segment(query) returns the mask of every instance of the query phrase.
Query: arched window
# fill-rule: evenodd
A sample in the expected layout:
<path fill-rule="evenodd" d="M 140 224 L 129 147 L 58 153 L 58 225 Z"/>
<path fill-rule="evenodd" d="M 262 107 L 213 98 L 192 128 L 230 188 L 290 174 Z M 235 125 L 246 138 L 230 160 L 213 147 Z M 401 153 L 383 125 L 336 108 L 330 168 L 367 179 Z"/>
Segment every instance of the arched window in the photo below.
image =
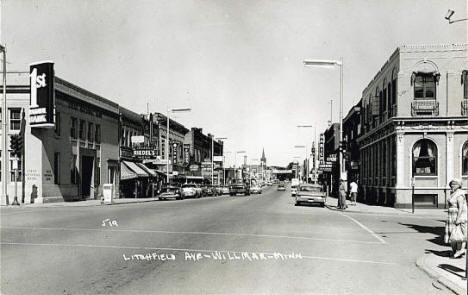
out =
<path fill-rule="evenodd" d="M 468 141 L 467 140 L 463 146 L 462 151 L 462 175 L 468 175 Z"/>
<path fill-rule="evenodd" d="M 417 141 L 413 147 L 412 153 L 413 157 L 413 176 L 432 175 L 437 175 L 437 148 L 435 144 L 431 141 L 427 139 L 422 139 Z"/>

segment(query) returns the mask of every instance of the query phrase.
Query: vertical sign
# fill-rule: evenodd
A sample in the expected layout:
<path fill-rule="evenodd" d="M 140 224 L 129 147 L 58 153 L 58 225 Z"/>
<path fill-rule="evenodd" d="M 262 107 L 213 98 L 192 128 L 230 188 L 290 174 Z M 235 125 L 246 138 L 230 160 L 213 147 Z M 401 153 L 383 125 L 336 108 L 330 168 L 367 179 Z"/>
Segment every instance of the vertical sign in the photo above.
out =
<path fill-rule="evenodd" d="M 324 142 L 325 140 L 323 132 L 321 135 L 320 133 L 319 149 L 319 160 L 322 161 L 324 160 Z"/>
<path fill-rule="evenodd" d="M 172 163 L 175 164 L 179 161 L 177 161 L 178 159 L 178 143 L 174 142 L 172 145 Z"/>
<path fill-rule="evenodd" d="M 184 144 L 184 163 L 189 164 L 190 162 L 190 144 Z"/>
<path fill-rule="evenodd" d="M 55 127 L 54 121 L 55 109 L 54 73 L 54 62 L 40 62 L 31 64 L 30 65 L 30 123 L 31 127 L 47 127 L 51 128 Z"/>

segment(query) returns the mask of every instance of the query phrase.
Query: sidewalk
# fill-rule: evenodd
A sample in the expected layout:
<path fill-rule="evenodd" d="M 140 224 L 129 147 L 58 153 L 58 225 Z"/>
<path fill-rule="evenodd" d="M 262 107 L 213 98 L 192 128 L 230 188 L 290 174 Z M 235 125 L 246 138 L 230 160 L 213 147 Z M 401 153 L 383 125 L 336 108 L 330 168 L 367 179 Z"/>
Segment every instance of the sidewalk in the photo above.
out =
<path fill-rule="evenodd" d="M 82 207 L 101 206 L 114 205 L 136 203 L 140 203 L 158 201 L 158 197 L 154 198 L 122 198 L 113 200 L 112 204 L 102 204 L 100 200 L 89 200 L 69 202 L 61 202 L 45 203 L 23 204 L 19 206 L 7 205 L 9 206 L 2 206 L 2 208 L 40 208 L 63 207 Z"/>
<path fill-rule="evenodd" d="M 463 279 L 465 277 L 466 263 L 465 255 L 460 259 L 453 259 L 449 257 L 450 251 L 448 246 L 446 251 L 429 251 L 417 259 L 416 264 L 417 266 L 438 282 L 457 294 L 467 294 L 467 281 Z M 379 206 L 373 206 L 357 202 L 356 206 L 351 205 L 347 199 L 348 209 L 344 210 L 345 213 L 356 213 L 405 216 L 417 217 L 438 218 L 446 219 L 447 215 L 447 210 L 441 209 L 416 209 L 413 215 L 411 209 L 402 209 Z M 327 207 L 331 210 L 338 210 L 336 207 L 338 202 L 337 198 L 327 197 Z"/>

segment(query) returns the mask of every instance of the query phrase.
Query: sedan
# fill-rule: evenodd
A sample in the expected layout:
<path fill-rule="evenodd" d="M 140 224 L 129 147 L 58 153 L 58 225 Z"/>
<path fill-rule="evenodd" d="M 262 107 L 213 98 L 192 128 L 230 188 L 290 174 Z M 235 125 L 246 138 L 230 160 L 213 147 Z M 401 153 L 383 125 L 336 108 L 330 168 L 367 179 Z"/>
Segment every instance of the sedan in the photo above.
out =
<path fill-rule="evenodd" d="M 320 185 L 306 184 L 302 184 L 297 187 L 297 190 L 295 198 L 295 204 L 296 206 L 302 203 L 304 203 L 311 204 L 316 203 L 320 204 L 321 208 L 325 206 L 326 198 L 326 193 L 322 191 L 322 187 Z"/>
<path fill-rule="evenodd" d="M 261 194 L 262 192 L 262 188 L 260 186 L 254 185 L 255 186 L 251 186 L 250 189 L 250 193 L 253 194 Z"/>
<path fill-rule="evenodd" d="M 162 189 L 162 192 L 158 197 L 159 200 L 176 199 L 183 199 L 183 196 L 181 195 L 179 187 L 175 186 L 167 186 Z"/>

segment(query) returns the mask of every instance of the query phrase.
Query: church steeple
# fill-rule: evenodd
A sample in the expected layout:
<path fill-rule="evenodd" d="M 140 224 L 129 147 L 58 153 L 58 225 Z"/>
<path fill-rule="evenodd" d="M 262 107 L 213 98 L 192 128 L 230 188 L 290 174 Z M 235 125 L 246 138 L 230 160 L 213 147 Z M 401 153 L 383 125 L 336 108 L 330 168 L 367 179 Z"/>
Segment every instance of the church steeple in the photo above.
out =
<path fill-rule="evenodd" d="M 261 162 L 265 164 L 266 166 L 266 159 L 265 155 L 264 148 L 263 148 L 261 160 Z"/>

